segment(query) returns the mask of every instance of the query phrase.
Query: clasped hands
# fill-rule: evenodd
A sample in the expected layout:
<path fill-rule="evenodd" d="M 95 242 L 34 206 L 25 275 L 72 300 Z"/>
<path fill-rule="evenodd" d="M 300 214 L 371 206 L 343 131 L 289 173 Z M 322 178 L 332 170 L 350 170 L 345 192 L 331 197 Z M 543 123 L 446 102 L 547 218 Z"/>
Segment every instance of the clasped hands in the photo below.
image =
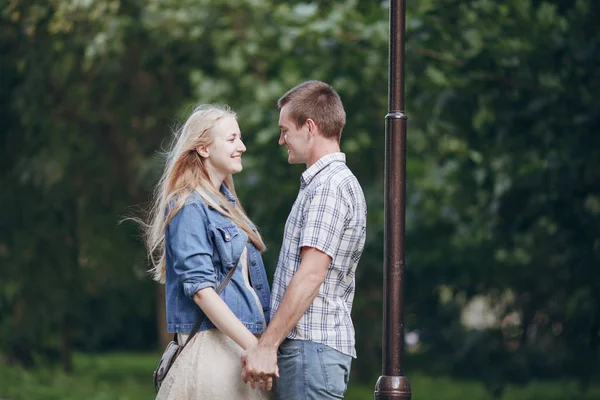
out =
<path fill-rule="evenodd" d="M 250 382 L 253 389 L 257 387 L 261 390 L 265 390 L 269 391 L 272 389 L 274 377 L 279 377 L 279 372 L 277 364 L 277 349 L 266 347 L 259 344 L 243 352 L 241 357 L 242 373 L 242 380 L 246 383 Z"/>

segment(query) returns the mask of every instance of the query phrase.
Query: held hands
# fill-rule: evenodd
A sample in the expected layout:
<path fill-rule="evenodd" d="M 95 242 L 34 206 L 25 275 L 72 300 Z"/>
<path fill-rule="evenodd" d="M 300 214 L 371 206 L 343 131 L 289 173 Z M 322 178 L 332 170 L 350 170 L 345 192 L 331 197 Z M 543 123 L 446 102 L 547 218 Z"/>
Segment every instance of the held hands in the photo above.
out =
<path fill-rule="evenodd" d="M 259 344 L 244 351 L 241 356 L 242 372 L 242 380 L 246 383 L 250 382 L 252 388 L 258 387 L 261 390 L 265 390 L 270 391 L 273 386 L 273 376 L 279 377 L 279 372 L 277 364 L 277 359 L 276 348 L 270 348 Z"/>

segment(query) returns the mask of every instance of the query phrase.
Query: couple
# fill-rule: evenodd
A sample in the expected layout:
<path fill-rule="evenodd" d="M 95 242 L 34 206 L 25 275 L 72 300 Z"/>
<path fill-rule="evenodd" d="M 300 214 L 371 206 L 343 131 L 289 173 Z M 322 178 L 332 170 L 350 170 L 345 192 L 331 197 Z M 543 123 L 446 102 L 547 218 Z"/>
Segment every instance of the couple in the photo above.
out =
<path fill-rule="evenodd" d="M 340 97 L 332 87 L 320 81 L 309 81 L 296 86 L 279 99 L 279 144 L 288 147 L 288 163 L 306 164 L 307 168 L 300 178 L 300 191 L 285 225 L 284 238 L 275 274 L 271 296 L 261 255 L 265 245 L 258 231 L 246 214 L 235 193 L 232 174 L 242 171 L 241 155 L 246 151 L 234 113 L 227 108 L 203 106 L 196 109 L 179 132 L 169 153 L 164 173 L 157 188 L 154 211 L 147 231 L 147 243 L 152 255 L 158 256 L 153 269 L 155 279 L 166 283 L 167 330 L 177 333 L 178 343 L 184 343 L 196 320 L 200 306 L 208 317 L 177 359 L 161 386 L 157 399 L 342 399 L 348 383 L 352 357 L 356 357 L 354 328 L 350 316 L 355 288 L 355 270 L 364 246 L 366 227 L 366 203 L 358 181 L 347 167 L 339 146 L 346 115 Z M 220 296 L 214 290 L 232 267 L 237 269 Z"/>

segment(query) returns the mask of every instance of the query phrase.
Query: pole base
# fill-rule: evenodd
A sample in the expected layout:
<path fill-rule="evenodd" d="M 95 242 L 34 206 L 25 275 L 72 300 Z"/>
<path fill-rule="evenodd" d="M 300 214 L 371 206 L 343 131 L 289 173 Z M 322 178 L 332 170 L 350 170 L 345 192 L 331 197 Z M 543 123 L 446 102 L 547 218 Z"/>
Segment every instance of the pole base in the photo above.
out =
<path fill-rule="evenodd" d="M 411 400 L 411 396 L 412 396 L 409 382 L 407 377 L 401 376 L 380 376 L 376 384 L 374 395 L 374 400 Z"/>

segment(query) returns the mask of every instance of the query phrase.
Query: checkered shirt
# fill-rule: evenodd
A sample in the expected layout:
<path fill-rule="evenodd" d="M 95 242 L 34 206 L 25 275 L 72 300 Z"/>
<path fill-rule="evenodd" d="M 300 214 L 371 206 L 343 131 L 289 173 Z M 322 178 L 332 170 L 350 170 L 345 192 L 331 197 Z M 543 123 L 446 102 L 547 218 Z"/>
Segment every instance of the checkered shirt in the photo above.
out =
<path fill-rule="evenodd" d="M 345 164 L 345 155 L 341 153 L 334 153 L 322 157 L 302 174 L 300 190 L 286 223 L 283 242 L 274 278 L 271 302 L 271 316 L 275 314 L 283 298 L 285 291 L 301 263 L 301 248 L 305 246 L 316 248 L 332 257 L 325 280 L 313 302 L 287 337 L 293 339 L 308 340 L 329 346 L 345 354 L 356 357 L 355 344 L 355 332 L 350 315 L 355 291 L 355 271 L 364 247 L 366 232 L 366 204 L 362 190 L 356 178 Z"/>

